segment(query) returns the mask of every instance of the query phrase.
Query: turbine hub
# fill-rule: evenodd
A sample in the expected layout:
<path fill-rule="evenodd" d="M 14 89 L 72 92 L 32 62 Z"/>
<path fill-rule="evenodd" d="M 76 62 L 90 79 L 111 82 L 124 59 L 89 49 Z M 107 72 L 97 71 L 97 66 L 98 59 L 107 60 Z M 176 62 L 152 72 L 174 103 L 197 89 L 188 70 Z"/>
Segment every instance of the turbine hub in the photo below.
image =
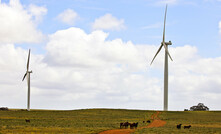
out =
<path fill-rule="evenodd" d="M 169 41 L 169 45 L 172 45 L 172 43 L 173 42 Z"/>

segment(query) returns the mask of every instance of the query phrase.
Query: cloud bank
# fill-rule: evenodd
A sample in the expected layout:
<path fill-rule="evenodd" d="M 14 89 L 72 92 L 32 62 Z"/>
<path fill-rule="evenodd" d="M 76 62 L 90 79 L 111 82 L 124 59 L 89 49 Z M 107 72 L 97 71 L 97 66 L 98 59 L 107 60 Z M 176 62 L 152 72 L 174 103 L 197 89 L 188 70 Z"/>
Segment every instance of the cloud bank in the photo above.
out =
<path fill-rule="evenodd" d="M 81 29 L 72 27 L 68 29 L 58 31 L 51 35 L 46 47 L 47 55 L 39 55 L 31 54 L 30 68 L 34 71 L 31 75 L 32 80 L 31 97 L 31 108 L 60 109 L 93 108 L 97 107 L 114 108 L 152 109 L 162 109 L 163 101 L 163 52 L 158 56 L 152 66 L 148 66 L 158 47 L 159 46 L 135 44 L 131 42 L 124 42 L 120 39 L 110 40 L 106 40 L 108 34 L 99 30 L 88 34 Z M 220 73 L 219 69 L 221 66 L 221 57 L 213 58 L 201 58 L 197 52 L 197 48 L 189 45 L 181 47 L 170 47 L 170 51 L 175 61 L 170 63 L 169 90 L 169 109 L 174 110 L 182 110 L 202 101 L 212 109 L 220 109 L 218 100 L 221 96 L 219 88 L 221 85 Z M 0 102 L 6 102 L 5 105 L 12 107 L 26 107 L 26 82 L 21 82 L 22 77 L 25 69 L 28 51 L 21 48 L 16 48 L 11 43 L 0 47 L 1 56 L 0 61 L 1 87 L 8 90 L 0 90 L 0 94 L 5 94 L 13 97 L 14 102 L 10 98 L 4 97 L 0 97 Z"/>
<path fill-rule="evenodd" d="M 106 27 L 95 28 L 93 32 L 87 33 L 82 29 L 75 27 L 71 27 L 63 30 L 58 30 L 50 35 L 45 47 L 46 53 L 42 54 L 31 53 L 30 69 L 34 71 L 31 75 L 31 108 L 40 109 L 66 109 L 89 108 L 121 108 L 162 110 L 163 106 L 163 77 L 164 55 L 163 51 L 159 53 L 152 66 L 149 65 L 153 57 L 159 46 L 147 44 L 135 44 L 130 41 L 124 41 L 119 38 L 111 40 L 107 40 L 109 34 L 103 31 Z M 42 34 L 36 30 L 36 26 L 48 10 L 46 8 L 32 5 L 26 9 L 16 0 L 11 0 L 9 4 L 1 4 L 0 17 L 4 23 L 0 26 L 0 33 L 6 37 L 0 37 L 0 105 L 12 108 L 26 108 L 27 88 L 27 82 L 22 82 L 22 78 L 26 70 L 26 65 L 28 50 L 16 46 L 15 44 L 21 42 L 35 42 L 41 38 Z M 170 46 L 169 50 L 174 61 L 169 63 L 169 110 L 182 110 L 200 102 L 205 103 L 210 109 L 217 110 L 221 109 L 219 102 L 221 95 L 220 89 L 221 85 L 221 73 L 219 69 L 221 68 L 221 57 L 211 58 L 203 58 L 198 53 L 198 49 L 191 45 L 185 45 L 181 47 Z M 108 30 L 115 29 L 124 26 L 122 20 L 115 19 L 117 23 L 107 27 Z M 99 18 L 102 25 L 106 20 L 114 20 L 112 15 L 105 15 L 108 19 Z M 19 22 L 14 25 L 13 21 Z M 21 26 L 26 26 L 23 30 Z M 20 35 L 15 34 L 19 31 Z M 8 30 L 4 29 L 6 25 Z"/>

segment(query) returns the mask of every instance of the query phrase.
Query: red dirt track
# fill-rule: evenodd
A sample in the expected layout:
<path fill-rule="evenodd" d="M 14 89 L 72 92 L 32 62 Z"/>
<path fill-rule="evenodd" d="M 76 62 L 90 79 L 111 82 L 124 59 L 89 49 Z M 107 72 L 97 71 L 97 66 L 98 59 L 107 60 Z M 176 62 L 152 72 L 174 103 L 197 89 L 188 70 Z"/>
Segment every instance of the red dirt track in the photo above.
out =
<path fill-rule="evenodd" d="M 161 113 L 158 111 L 152 115 L 151 116 L 152 121 L 153 119 L 152 123 L 151 123 L 147 126 L 141 127 L 136 129 L 150 128 L 155 127 L 161 127 L 165 125 L 166 123 L 166 121 L 160 120 L 159 116 L 157 116 Z M 98 133 L 100 134 L 129 134 L 135 131 L 135 129 L 112 129 L 114 130 L 109 130 Z"/>

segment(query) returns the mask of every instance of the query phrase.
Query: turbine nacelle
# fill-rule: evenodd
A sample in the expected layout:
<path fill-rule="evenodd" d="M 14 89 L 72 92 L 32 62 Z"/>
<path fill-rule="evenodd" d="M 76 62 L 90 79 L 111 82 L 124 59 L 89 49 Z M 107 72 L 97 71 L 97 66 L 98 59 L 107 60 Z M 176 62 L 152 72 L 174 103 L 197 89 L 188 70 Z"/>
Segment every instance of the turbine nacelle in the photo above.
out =
<path fill-rule="evenodd" d="M 29 73 L 33 73 L 32 70 L 30 71 L 27 72 Z"/>
<path fill-rule="evenodd" d="M 164 42 L 166 45 L 172 45 L 172 42 L 170 41 L 168 42 Z M 162 42 L 161 42 L 162 45 L 164 43 Z"/>

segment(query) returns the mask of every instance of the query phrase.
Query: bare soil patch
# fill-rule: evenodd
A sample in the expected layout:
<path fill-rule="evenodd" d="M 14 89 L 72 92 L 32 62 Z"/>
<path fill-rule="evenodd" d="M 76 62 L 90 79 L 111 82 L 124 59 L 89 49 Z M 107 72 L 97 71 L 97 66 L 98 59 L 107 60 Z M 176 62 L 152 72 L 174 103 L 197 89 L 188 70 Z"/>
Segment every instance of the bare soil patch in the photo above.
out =
<path fill-rule="evenodd" d="M 154 120 L 151 124 L 150 124 L 147 126 L 145 126 L 138 129 L 148 128 L 159 127 L 160 127 L 164 126 L 166 123 L 167 122 L 159 119 Z"/>

